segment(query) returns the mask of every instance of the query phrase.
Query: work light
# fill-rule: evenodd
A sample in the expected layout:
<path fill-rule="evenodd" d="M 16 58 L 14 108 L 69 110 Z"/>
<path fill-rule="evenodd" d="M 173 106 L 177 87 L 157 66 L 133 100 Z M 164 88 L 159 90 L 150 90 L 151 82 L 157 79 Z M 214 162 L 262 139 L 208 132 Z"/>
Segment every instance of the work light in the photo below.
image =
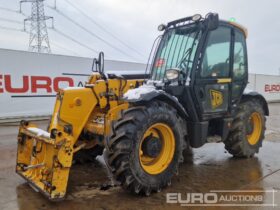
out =
<path fill-rule="evenodd" d="M 172 69 L 167 69 L 166 72 L 166 78 L 171 81 L 171 80 L 175 80 L 178 79 L 180 73 L 180 69 L 174 68 Z"/>
<path fill-rule="evenodd" d="M 166 26 L 165 24 L 160 24 L 158 27 L 158 31 L 162 31 L 165 30 Z"/>
<path fill-rule="evenodd" d="M 202 17 L 200 14 L 196 14 L 192 16 L 192 21 L 196 22 L 200 20 Z"/>

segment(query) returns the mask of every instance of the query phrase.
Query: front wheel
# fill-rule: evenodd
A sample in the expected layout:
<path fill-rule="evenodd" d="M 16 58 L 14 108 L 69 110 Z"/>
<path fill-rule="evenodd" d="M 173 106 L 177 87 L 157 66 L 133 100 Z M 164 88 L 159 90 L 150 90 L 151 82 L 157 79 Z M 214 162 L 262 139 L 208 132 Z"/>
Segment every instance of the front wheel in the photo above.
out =
<path fill-rule="evenodd" d="M 252 157 L 254 154 L 259 152 L 259 148 L 262 146 L 262 142 L 264 138 L 265 129 L 266 129 L 265 125 L 265 121 L 266 121 L 263 109 L 261 105 L 258 100 L 254 100 L 242 102 L 239 106 L 237 113 L 233 121 L 232 125 L 231 130 L 228 137 L 225 141 L 225 149 L 231 154 L 236 157 Z"/>
<path fill-rule="evenodd" d="M 155 101 L 146 106 L 141 106 L 132 107 L 122 113 L 122 117 L 112 125 L 112 136 L 108 139 L 109 157 L 109 165 L 114 169 L 113 172 L 117 181 L 119 181 L 124 188 L 132 192 L 149 195 L 151 192 L 158 191 L 170 184 L 172 176 L 177 173 L 179 162 L 183 161 L 182 152 L 185 146 L 186 127 L 184 122 L 179 116 L 174 108 L 163 102 Z"/>

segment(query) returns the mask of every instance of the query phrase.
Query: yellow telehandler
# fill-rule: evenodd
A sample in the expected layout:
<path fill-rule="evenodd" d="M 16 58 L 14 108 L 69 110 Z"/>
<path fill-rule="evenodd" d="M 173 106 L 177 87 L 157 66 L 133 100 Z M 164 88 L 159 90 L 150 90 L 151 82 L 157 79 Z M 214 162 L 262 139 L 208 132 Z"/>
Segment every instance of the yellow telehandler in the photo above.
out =
<path fill-rule="evenodd" d="M 225 146 L 229 153 L 236 157 L 251 157 L 258 152 L 264 138 L 265 124 L 265 116 L 269 114 L 268 105 L 263 96 L 255 92 L 245 90 L 248 80 L 248 67 L 246 43 L 247 30 L 237 23 L 219 20 L 218 14 L 210 13 L 204 17 L 197 15 L 184 18 L 160 25 L 158 29 L 163 32 L 154 45 L 151 64 L 147 73 L 148 77 L 130 78 L 120 75 L 104 73 L 104 54 L 100 53 L 98 60 L 94 60 L 96 71 L 92 73 L 84 87 L 69 87 L 58 92 L 50 124 L 47 131 L 43 131 L 30 122 L 22 121 L 19 129 L 16 171 L 22 177 L 34 188 L 40 191 L 50 199 L 55 200 L 63 199 L 66 194 L 69 172 L 74 158 L 84 150 L 88 156 L 95 156 L 102 153 L 106 163 L 114 178 L 125 189 L 137 194 L 148 195 L 153 192 L 157 192 L 171 183 L 171 179 L 178 171 L 179 163 L 183 161 L 183 150 L 187 147 L 197 148 L 208 142 L 209 138 L 218 136 Z"/>

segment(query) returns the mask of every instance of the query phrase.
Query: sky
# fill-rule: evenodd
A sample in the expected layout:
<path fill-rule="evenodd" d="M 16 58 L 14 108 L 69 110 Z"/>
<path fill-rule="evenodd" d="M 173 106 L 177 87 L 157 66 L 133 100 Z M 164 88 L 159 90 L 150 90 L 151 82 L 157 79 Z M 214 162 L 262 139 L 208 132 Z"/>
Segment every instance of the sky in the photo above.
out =
<path fill-rule="evenodd" d="M 70 55 L 86 57 L 96 57 L 98 51 L 103 51 L 107 59 L 130 61 L 145 63 L 147 62 L 152 45 L 155 39 L 161 33 L 157 30 L 157 26 L 162 23 L 166 23 L 173 20 L 199 13 L 204 16 L 209 12 L 217 12 L 221 19 L 228 20 L 233 17 L 236 21 L 244 26 L 248 29 L 248 35 L 247 42 L 249 61 L 249 71 L 252 73 L 279 75 L 280 71 L 280 23 L 279 18 L 280 4 L 279 0 L 196 0 L 56 0 L 57 11 L 53 10 L 55 0 L 45 0 L 45 15 L 54 16 L 54 21 L 55 29 L 48 29 L 49 37 L 52 53 L 57 54 Z M 23 50 L 28 50 L 29 34 L 22 31 L 24 18 L 30 14 L 31 4 L 27 3 L 23 5 L 23 12 L 26 16 L 17 12 L 19 9 L 19 0 L 0 0 L 0 48 Z M 71 37 L 86 46 L 84 47 L 62 36 L 57 32 L 59 31 Z M 88 31 L 83 30 L 75 24 L 69 21 L 68 16 Z M 8 27 L 17 30 L 11 30 L 3 29 L 3 27 Z M 104 43 L 99 38 L 106 41 Z M 47 25 L 51 26 L 50 21 Z M 6 18 L 11 21 L 5 21 Z"/>

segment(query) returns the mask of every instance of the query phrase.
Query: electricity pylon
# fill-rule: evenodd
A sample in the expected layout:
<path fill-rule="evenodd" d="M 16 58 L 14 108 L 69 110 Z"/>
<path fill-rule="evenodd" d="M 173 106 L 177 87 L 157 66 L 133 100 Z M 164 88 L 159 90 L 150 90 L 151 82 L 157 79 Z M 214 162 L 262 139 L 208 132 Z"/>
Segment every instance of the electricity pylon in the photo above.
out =
<path fill-rule="evenodd" d="M 22 3 L 31 3 L 31 16 L 30 16 L 24 20 L 24 29 L 26 32 L 26 22 L 29 21 L 30 23 L 30 28 L 29 47 L 29 51 L 41 53 L 51 53 L 51 49 L 49 40 L 48 35 L 48 31 L 47 29 L 46 20 L 52 19 L 52 27 L 53 25 L 53 17 L 49 16 L 45 16 L 44 5 L 44 0 L 21 0 L 20 3 L 20 12 L 22 12 Z"/>

